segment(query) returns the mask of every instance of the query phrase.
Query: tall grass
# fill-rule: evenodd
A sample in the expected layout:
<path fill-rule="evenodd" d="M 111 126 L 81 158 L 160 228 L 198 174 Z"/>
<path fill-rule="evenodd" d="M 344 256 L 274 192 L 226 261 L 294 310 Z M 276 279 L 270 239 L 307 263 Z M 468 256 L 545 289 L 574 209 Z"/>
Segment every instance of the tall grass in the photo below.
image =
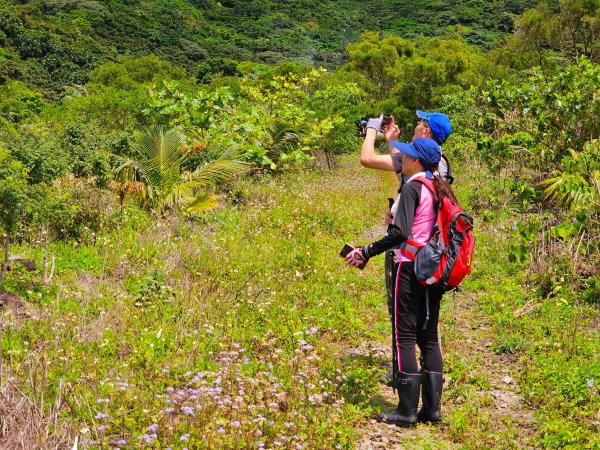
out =
<path fill-rule="evenodd" d="M 239 183 L 236 205 L 199 216 L 195 221 L 147 216 L 132 205 L 114 213 L 118 226 L 104 229 L 97 237 L 79 245 L 54 244 L 44 250 L 56 255 L 55 285 L 48 287 L 37 282 L 38 274 L 16 273 L 7 282 L 35 308 L 35 317 L 18 318 L 6 311 L 2 317 L 2 364 L 11 370 L 4 373 L 3 395 L 11 401 L 3 409 L 12 411 L 0 429 L 2 447 L 44 448 L 77 443 L 80 448 L 274 448 L 330 448 L 351 446 L 355 413 L 350 401 L 372 380 L 365 378 L 346 380 L 356 363 L 345 359 L 337 349 L 371 334 L 370 325 L 383 310 L 371 309 L 381 298 L 378 261 L 370 268 L 377 276 L 363 276 L 348 268 L 337 253 L 346 241 L 368 240 L 360 233 L 381 219 L 389 186 L 351 161 L 342 180 L 338 172 L 307 171 L 284 177 L 269 177 Z M 20 253 L 40 256 L 42 249 L 21 247 Z"/>
<path fill-rule="evenodd" d="M 189 219 L 148 215 L 130 204 L 121 210 L 106 204 L 107 226 L 77 243 L 45 243 L 42 249 L 32 240 L 15 251 L 26 257 L 57 256 L 53 284 L 43 285 L 41 272 L 10 271 L 5 287 L 25 300 L 22 309 L 3 307 L 1 318 L 0 448 L 10 448 L 90 448 L 352 448 L 360 430 L 385 402 L 376 394 L 382 361 L 362 351 L 374 344 L 384 348 L 389 341 L 382 258 L 374 258 L 363 272 L 348 268 L 337 254 L 345 242 L 362 245 L 381 235 L 385 198 L 394 192 L 395 178 L 363 169 L 354 158 L 342 158 L 336 171 L 314 170 L 239 180 L 221 209 Z M 492 209 L 480 197 L 491 191 L 501 198 L 503 188 L 484 173 L 456 170 L 458 195 L 476 216 L 477 248 L 475 267 L 461 294 L 444 298 L 441 325 L 447 380 L 443 405 L 445 418 L 441 427 L 419 427 L 410 437 L 407 447 L 519 448 L 523 446 L 553 448 L 594 448 L 598 443 L 598 307 L 566 294 L 541 296 L 521 263 L 507 261 L 506 249 L 516 227 L 509 200 Z M 501 409 L 501 394 L 515 400 L 510 409 Z M 498 388 L 506 374 L 513 380 L 509 391 Z"/>

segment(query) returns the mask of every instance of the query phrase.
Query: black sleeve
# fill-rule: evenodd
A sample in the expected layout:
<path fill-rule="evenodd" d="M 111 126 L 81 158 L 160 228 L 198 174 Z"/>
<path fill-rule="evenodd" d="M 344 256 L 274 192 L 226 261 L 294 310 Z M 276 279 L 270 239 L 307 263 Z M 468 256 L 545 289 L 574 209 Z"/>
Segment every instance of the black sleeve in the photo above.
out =
<path fill-rule="evenodd" d="M 365 256 L 369 258 L 377 255 L 389 249 L 396 248 L 410 237 L 417 208 L 420 203 L 421 183 L 417 181 L 405 184 L 401 189 L 398 210 L 394 219 L 394 224 L 388 228 L 388 234 L 384 238 L 369 245 L 363 246 L 363 252 Z"/>

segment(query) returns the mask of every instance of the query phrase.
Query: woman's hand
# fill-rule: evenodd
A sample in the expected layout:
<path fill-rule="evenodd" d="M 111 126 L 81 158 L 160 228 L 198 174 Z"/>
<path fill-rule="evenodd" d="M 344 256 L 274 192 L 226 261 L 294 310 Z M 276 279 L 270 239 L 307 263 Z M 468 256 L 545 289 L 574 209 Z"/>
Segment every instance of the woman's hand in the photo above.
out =
<path fill-rule="evenodd" d="M 385 215 L 385 224 L 388 225 L 392 224 L 393 222 L 393 217 L 394 217 L 391 211 L 387 211 Z"/>
<path fill-rule="evenodd" d="M 351 251 L 345 258 L 349 265 L 353 267 L 357 267 L 363 263 L 366 259 L 364 255 L 361 247 L 358 247 Z"/>

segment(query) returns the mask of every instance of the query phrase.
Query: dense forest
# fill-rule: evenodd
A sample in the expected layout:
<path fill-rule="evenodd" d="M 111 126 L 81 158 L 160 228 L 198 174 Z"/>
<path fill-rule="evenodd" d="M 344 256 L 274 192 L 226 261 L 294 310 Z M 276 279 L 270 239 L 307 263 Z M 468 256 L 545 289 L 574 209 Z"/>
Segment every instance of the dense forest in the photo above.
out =
<path fill-rule="evenodd" d="M 534 4 L 527 1 L 495 1 L 441 2 L 433 5 L 424 1 L 409 4 L 397 1 L 378 1 L 367 3 L 355 1 L 227 1 L 223 2 L 178 0 L 174 1 L 70 1 L 23 1 L 7 0 L 0 9 L 0 43 L 4 48 L 0 81 L 20 80 L 29 85 L 57 92 L 65 85 L 74 84 L 82 85 L 89 81 L 89 72 L 103 64 L 125 56 L 134 58 L 151 54 L 182 68 L 188 75 L 201 81 L 214 72 L 231 76 L 240 74 L 237 64 L 242 61 L 270 64 L 292 61 L 301 64 L 334 68 L 347 61 L 346 45 L 358 41 L 362 32 L 375 30 L 409 39 L 439 36 L 454 32 L 461 34 L 466 42 L 486 49 L 501 43 L 503 36 L 513 30 L 512 19 Z"/>
<path fill-rule="evenodd" d="M 84 448 L 353 448 L 373 411 L 381 369 L 371 356 L 349 357 L 347 349 L 359 341 L 383 341 L 387 333 L 380 265 L 375 261 L 359 276 L 343 268 L 334 250 L 376 224 L 394 182 L 358 169 L 356 120 L 383 112 L 394 115 L 409 141 L 417 109 L 448 113 L 455 130 L 443 149 L 453 163 L 460 202 L 475 215 L 478 244 L 474 269 L 457 297 L 447 295 L 443 324 L 448 356 L 448 417 L 440 428 L 413 437 L 415 448 L 597 448 L 600 422 L 598 309 L 600 297 L 600 8 L 599 0 L 417 2 L 384 1 L 40 0 L 5 0 L 0 7 L 0 224 L 4 247 L 0 289 L 0 448 Z M 493 382 L 477 355 L 458 351 L 478 332 L 485 350 L 511 368 L 523 406 L 534 418 L 525 422 L 492 409 Z M 461 318 L 481 325 L 462 328 L 456 311 L 467 304 Z"/>

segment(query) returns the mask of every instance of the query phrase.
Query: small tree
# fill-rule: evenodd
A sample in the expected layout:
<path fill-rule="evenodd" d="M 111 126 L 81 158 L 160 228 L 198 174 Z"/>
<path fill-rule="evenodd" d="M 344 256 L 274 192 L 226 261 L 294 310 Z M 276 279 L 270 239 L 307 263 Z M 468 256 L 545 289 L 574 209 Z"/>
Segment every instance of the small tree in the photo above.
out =
<path fill-rule="evenodd" d="M 232 155 L 225 152 L 222 157 L 197 168 L 192 171 L 183 171 L 190 154 L 186 142 L 186 137 L 179 128 L 175 128 L 166 130 L 159 126 L 155 126 L 145 129 L 140 133 L 137 144 L 134 150 L 136 157 L 128 158 L 121 155 L 115 155 L 119 165 L 114 169 L 117 174 L 129 174 L 130 182 L 136 181 L 144 183 L 149 206 L 158 207 L 161 211 L 181 205 L 189 213 L 211 209 L 217 206 L 216 196 L 209 194 L 206 189 L 211 183 L 228 178 L 246 169 L 247 164 L 241 161 L 236 160 Z"/>
<path fill-rule="evenodd" d="M 401 63 L 404 59 L 412 57 L 416 50 L 412 43 L 399 37 L 390 35 L 380 39 L 379 34 L 374 32 L 363 33 L 363 40 L 358 43 L 348 45 L 348 53 L 351 61 L 345 65 L 345 69 L 356 71 L 364 75 L 366 79 L 374 85 L 374 95 L 380 100 L 387 98 L 388 92 L 396 83 L 397 75 Z"/>

